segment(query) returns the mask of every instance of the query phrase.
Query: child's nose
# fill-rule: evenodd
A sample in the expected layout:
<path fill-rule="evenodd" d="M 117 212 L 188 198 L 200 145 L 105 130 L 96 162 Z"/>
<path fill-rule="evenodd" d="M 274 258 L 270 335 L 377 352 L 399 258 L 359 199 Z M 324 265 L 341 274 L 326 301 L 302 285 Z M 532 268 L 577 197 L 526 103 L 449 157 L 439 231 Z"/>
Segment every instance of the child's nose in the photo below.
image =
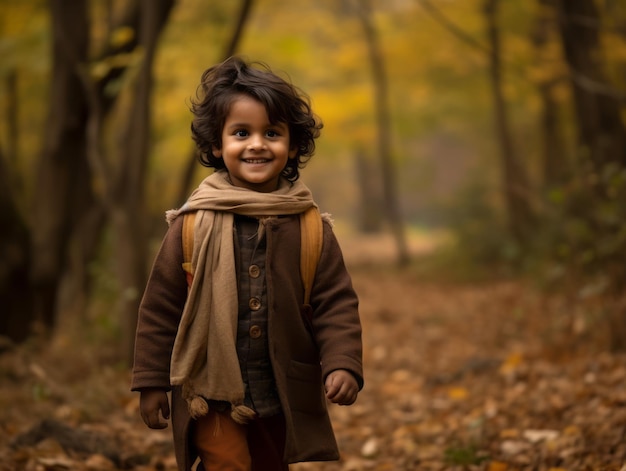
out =
<path fill-rule="evenodd" d="M 264 148 L 265 147 L 265 143 L 262 137 L 263 136 L 253 135 L 250 140 L 248 147 L 251 150 L 259 150 Z"/>

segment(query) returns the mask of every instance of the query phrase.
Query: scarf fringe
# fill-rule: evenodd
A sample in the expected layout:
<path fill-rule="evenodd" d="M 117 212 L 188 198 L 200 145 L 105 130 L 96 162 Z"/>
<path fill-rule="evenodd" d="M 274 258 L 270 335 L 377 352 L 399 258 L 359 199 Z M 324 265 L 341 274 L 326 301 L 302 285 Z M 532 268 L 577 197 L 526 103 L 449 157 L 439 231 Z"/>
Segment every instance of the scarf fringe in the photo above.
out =
<path fill-rule="evenodd" d="M 207 400 L 203 397 L 193 392 L 193 385 L 188 383 L 183 386 L 183 396 L 186 400 L 191 418 L 197 419 L 208 414 L 210 408 Z M 242 404 L 236 405 L 231 403 L 231 418 L 236 422 L 240 424 L 247 424 L 258 416 L 254 410 Z"/>
<path fill-rule="evenodd" d="M 207 415 L 209 411 L 209 407 L 207 401 L 203 397 L 199 396 L 194 396 L 188 400 L 188 408 L 190 416 L 194 419 Z"/>
<path fill-rule="evenodd" d="M 238 424 L 246 424 L 255 419 L 257 415 L 254 410 L 244 405 L 232 405 L 230 417 Z M 190 416 L 194 419 L 207 415 L 209 411 L 209 406 L 207 401 L 201 396 L 195 396 L 188 399 L 188 408 Z"/>
<path fill-rule="evenodd" d="M 165 218 L 168 225 L 169 226 L 172 224 L 173 220 L 181 214 L 189 209 L 187 203 L 185 203 L 182 207 L 175 209 L 171 209 L 166 211 L 165 214 Z"/>
<path fill-rule="evenodd" d="M 252 409 L 244 405 L 236 405 L 238 406 L 233 405 L 231 412 L 231 418 L 236 422 L 240 424 L 246 424 L 256 418 L 256 412 Z"/>

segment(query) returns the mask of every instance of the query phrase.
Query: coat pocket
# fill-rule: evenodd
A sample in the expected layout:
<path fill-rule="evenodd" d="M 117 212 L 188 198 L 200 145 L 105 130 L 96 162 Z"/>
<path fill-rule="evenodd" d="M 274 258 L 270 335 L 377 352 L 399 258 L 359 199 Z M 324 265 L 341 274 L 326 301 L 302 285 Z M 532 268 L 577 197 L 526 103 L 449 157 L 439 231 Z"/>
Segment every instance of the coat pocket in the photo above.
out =
<path fill-rule="evenodd" d="M 321 365 L 306 363 L 291 360 L 287 375 L 287 384 L 289 403 L 291 409 L 310 414 L 326 414 L 326 403 L 322 380 Z"/>

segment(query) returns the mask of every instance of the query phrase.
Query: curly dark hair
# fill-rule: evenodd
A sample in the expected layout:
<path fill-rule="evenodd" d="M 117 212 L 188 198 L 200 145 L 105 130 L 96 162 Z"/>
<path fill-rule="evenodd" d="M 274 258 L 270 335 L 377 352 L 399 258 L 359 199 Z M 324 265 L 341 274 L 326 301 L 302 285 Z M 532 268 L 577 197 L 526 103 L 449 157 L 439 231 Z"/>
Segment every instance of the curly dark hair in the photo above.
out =
<path fill-rule="evenodd" d="M 221 149 L 222 145 L 221 139 L 223 127 L 232 103 L 239 95 L 245 94 L 259 101 L 264 105 L 271 123 L 287 123 L 290 135 L 290 146 L 298 149 L 295 158 L 289 159 L 281 175 L 293 182 L 299 178 L 299 171 L 313 155 L 315 150 L 315 140 L 319 135 L 323 125 L 321 121 L 312 111 L 308 96 L 298 88 L 272 72 L 266 64 L 258 62 L 247 63 L 244 59 L 235 56 L 206 70 L 202 75 L 195 99 L 191 103 L 191 110 L 194 116 L 191 126 L 192 137 L 199 151 L 199 160 L 202 165 L 218 169 L 225 169 L 224 160 L 213 155 L 213 149 Z"/>

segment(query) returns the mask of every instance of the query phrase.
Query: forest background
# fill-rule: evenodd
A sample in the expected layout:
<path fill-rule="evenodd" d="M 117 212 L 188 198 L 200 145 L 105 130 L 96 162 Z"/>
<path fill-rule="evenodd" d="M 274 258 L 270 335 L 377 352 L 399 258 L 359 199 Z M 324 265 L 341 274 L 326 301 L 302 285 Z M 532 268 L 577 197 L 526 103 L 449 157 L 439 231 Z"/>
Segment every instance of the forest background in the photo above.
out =
<path fill-rule="evenodd" d="M 163 211 L 178 206 L 207 172 L 197 164 L 189 130 L 189 107 L 203 70 L 234 53 L 266 63 L 304 89 L 325 125 L 315 155 L 302 175 L 322 208 L 335 216 L 337 232 L 351 254 L 348 260 L 370 280 L 389 270 L 413 274 L 406 290 L 417 290 L 421 279 L 488 283 L 524 279 L 535 293 L 559 293 L 586 309 L 565 313 L 572 345 L 582 338 L 600 351 L 622 352 L 626 337 L 626 133 L 623 122 L 626 85 L 626 8 L 619 0 L 390 0 L 301 1 L 249 0 L 239 2 L 82 0 L 73 2 L 0 0 L 0 226 L 0 278 L 2 351 L 14 352 L 17 344 L 38 349 L 80 333 L 105 352 L 104 360 L 129 365 L 137 308 L 151 260 L 165 230 Z"/>

